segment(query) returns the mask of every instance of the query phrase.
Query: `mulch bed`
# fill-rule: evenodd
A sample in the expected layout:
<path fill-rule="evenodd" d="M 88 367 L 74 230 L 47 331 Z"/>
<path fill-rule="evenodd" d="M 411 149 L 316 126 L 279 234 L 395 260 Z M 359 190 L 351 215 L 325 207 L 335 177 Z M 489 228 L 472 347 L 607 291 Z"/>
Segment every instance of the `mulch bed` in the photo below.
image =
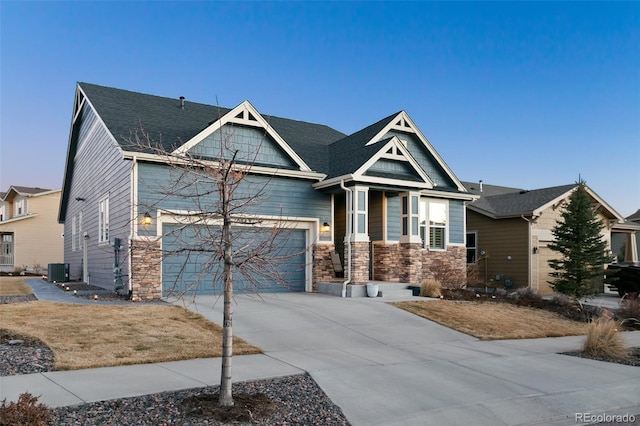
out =
<path fill-rule="evenodd" d="M 626 365 L 640 367 L 640 348 L 631 348 L 631 352 L 628 359 L 619 360 L 607 358 L 596 357 L 588 355 L 583 352 L 579 351 L 565 352 L 561 354 L 567 355 L 595 360 Z"/>

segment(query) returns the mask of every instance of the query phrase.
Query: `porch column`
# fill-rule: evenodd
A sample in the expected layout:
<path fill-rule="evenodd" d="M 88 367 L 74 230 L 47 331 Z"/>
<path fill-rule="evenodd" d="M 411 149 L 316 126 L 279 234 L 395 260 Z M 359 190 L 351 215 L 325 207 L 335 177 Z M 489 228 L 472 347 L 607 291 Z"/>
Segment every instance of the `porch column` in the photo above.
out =
<path fill-rule="evenodd" d="M 422 266 L 421 249 L 422 241 L 419 231 L 419 202 L 420 196 L 418 192 L 408 192 L 400 194 L 400 204 L 401 230 L 398 253 L 400 266 L 399 277 L 400 281 L 406 283 L 417 284 L 421 281 L 422 275 Z"/>
<path fill-rule="evenodd" d="M 625 261 L 638 262 L 638 251 L 637 244 L 636 231 L 631 231 L 628 235 L 628 243 L 626 246 Z"/>
<path fill-rule="evenodd" d="M 368 194 L 369 188 L 362 186 L 356 186 L 348 189 L 346 206 L 347 210 L 347 232 L 345 238 L 345 246 L 350 252 L 350 269 L 350 278 L 352 284 L 363 284 L 368 282 L 370 274 L 369 269 L 369 244 L 370 240 L 368 232 L 368 216 L 369 212 L 368 203 Z"/>

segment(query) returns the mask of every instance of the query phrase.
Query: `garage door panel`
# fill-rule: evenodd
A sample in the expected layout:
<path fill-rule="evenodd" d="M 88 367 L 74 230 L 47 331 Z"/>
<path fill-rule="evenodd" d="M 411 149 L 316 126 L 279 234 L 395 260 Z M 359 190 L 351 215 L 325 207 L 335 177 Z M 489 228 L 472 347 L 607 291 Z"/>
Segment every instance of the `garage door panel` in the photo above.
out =
<path fill-rule="evenodd" d="M 196 233 L 192 228 L 180 229 L 178 225 L 164 224 L 163 251 L 165 255 L 162 266 L 163 280 L 163 296 L 182 294 L 221 294 L 223 290 L 223 265 L 221 261 L 212 258 L 212 254 L 184 251 L 180 253 L 176 251 L 185 245 L 185 241 L 193 239 Z M 268 256 L 285 285 L 281 285 L 273 276 L 265 265 L 249 265 L 242 269 L 233 268 L 234 291 L 240 293 L 304 291 L 306 272 L 305 264 L 306 230 L 283 230 L 276 238 Z M 233 247 L 236 251 L 241 247 L 254 247 L 270 238 L 270 233 L 264 229 L 246 228 L 236 228 L 233 233 L 234 237 Z"/>

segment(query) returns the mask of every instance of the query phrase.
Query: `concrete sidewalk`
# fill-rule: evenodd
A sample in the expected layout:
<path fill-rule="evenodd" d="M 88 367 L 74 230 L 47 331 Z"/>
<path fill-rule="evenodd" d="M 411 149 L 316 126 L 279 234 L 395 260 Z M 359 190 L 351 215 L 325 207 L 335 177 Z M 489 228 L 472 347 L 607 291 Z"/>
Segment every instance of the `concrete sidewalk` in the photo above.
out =
<path fill-rule="evenodd" d="M 64 291 L 55 284 L 41 279 L 27 279 L 24 281 L 30 286 L 38 300 L 44 300 L 53 302 L 83 304 L 108 304 L 112 305 L 125 304 L 130 304 L 130 301 L 112 301 L 100 300 L 100 296 L 108 291 L 106 290 L 90 292 L 83 292 L 89 294 L 98 294 L 99 298 L 95 300 L 84 297 L 75 297 L 72 292 Z"/>
<path fill-rule="evenodd" d="M 467 425 L 576 424 L 575 413 L 640 414 L 640 368 L 556 354 L 579 348 L 583 337 L 498 341 L 481 341 L 392 307 L 379 299 L 345 299 L 317 294 L 286 293 L 257 296 L 237 296 L 234 308 L 234 334 L 263 349 L 265 355 L 234 356 L 234 382 L 308 372 L 334 402 L 339 405 L 353 425 Z M 4 377 L 0 378 L 0 399 L 15 400 L 20 393 L 29 391 L 51 407 L 219 384 L 220 359 L 200 359 L 187 361 Z M 222 299 L 215 297 L 200 297 L 188 307 L 220 324 L 222 316 Z M 640 346 L 640 331 L 624 334 L 630 345 Z"/>

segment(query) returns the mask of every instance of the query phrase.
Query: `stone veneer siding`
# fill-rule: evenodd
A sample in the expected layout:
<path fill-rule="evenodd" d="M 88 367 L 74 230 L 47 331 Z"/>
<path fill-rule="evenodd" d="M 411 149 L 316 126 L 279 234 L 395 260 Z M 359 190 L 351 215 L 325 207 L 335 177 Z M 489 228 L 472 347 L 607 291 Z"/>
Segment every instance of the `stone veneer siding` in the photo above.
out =
<path fill-rule="evenodd" d="M 160 245 L 160 241 L 132 240 L 130 245 L 131 255 L 131 296 L 133 301 L 141 301 L 158 300 L 162 297 L 161 286 L 161 262 L 162 258 Z"/>
<path fill-rule="evenodd" d="M 400 282 L 414 284 L 419 284 L 422 279 L 422 251 L 420 243 L 398 243 L 399 275 Z"/>
<path fill-rule="evenodd" d="M 365 284 L 369 282 L 369 263 L 370 259 L 369 248 L 369 242 L 351 242 L 352 250 L 351 254 L 352 260 L 351 271 L 352 269 L 351 282 L 353 284 Z"/>
<path fill-rule="evenodd" d="M 315 293 L 317 290 L 317 283 L 319 282 L 336 281 L 336 277 L 330 255 L 335 251 L 335 246 L 332 244 L 314 244 L 312 249 L 313 257 L 313 266 L 312 264 L 313 273 L 312 286 Z"/>
<path fill-rule="evenodd" d="M 420 284 L 425 278 L 435 278 L 433 272 L 434 268 L 442 268 L 459 272 L 460 276 L 466 283 L 466 248 L 461 246 L 450 246 L 444 251 L 433 251 L 422 249 L 420 244 L 416 243 L 401 243 L 397 245 L 397 255 L 396 253 L 397 264 L 393 265 L 388 274 L 384 278 L 376 276 L 376 280 L 390 281 L 398 277 L 401 283 Z M 377 266 L 379 260 L 378 256 L 374 255 L 376 260 L 374 268 Z M 386 247 L 388 253 L 393 253 L 392 247 Z"/>
<path fill-rule="evenodd" d="M 432 270 L 440 267 L 449 270 L 459 271 L 466 284 L 466 273 L 467 269 L 466 260 L 466 248 L 459 246 L 449 246 L 446 251 L 436 251 L 422 250 L 422 275 L 421 279 L 434 278 Z"/>
<path fill-rule="evenodd" d="M 399 281 L 398 273 L 400 266 L 398 252 L 398 244 L 386 244 L 382 242 L 373 242 L 373 279 L 377 281 Z"/>

